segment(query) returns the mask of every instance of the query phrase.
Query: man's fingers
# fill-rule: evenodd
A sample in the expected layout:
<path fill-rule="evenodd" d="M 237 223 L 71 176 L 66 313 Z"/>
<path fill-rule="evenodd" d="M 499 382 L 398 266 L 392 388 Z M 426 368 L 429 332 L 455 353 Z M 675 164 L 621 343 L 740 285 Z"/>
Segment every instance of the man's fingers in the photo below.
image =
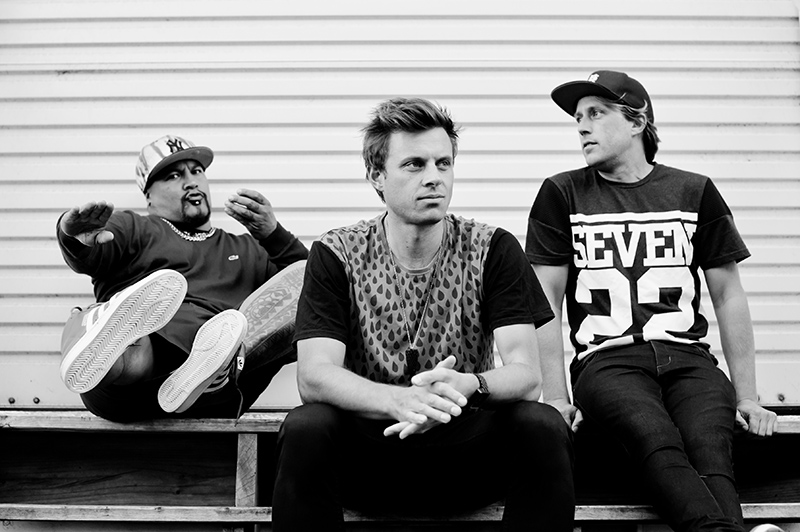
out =
<path fill-rule="evenodd" d="M 426 426 L 421 424 L 409 424 L 403 428 L 399 435 L 399 439 L 404 439 L 411 435 L 421 431 Z"/>
<path fill-rule="evenodd" d="M 572 432 L 577 432 L 581 425 L 583 421 L 583 415 L 580 409 L 576 409 L 574 417 L 571 426 Z"/>
<path fill-rule="evenodd" d="M 432 419 L 438 421 L 442 423 L 447 423 L 451 420 L 452 416 L 449 412 L 450 407 L 446 406 L 438 405 L 436 407 L 425 405 L 420 409 L 420 413 L 422 414 L 427 418 Z"/>
<path fill-rule="evenodd" d="M 102 202 L 90 202 L 79 207 L 73 207 L 64 214 L 60 222 L 60 228 L 62 232 L 68 235 L 79 239 L 88 245 L 95 244 L 96 233 L 104 229 L 114 210 L 113 204 Z M 103 242 L 108 241 L 112 238 L 103 237 Z"/>
<path fill-rule="evenodd" d="M 450 355 L 436 365 L 437 368 L 441 368 L 452 369 L 455 367 L 457 361 L 455 355 Z"/>
<path fill-rule="evenodd" d="M 408 411 L 405 415 L 406 421 L 403 422 L 420 423 L 424 423 L 428 418 L 424 415 L 418 412 Z"/>
<path fill-rule="evenodd" d="M 438 395 L 454 403 L 450 410 L 451 415 L 460 415 L 461 412 L 459 407 L 465 407 L 468 401 L 464 395 L 447 383 L 443 382 L 435 382 L 431 388 L 432 391 Z M 458 412 L 455 412 L 454 409 L 458 409 Z"/>
<path fill-rule="evenodd" d="M 264 212 L 266 208 L 271 208 L 271 203 L 260 193 L 256 191 L 247 189 L 238 189 L 235 194 L 228 197 L 228 202 L 233 205 L 241 205 L 247 210 L 254 212 Z"/>
<path fill-rule="evenodd" d="M 84 219 L 107 220 L 111 215 L 114 209 L 113 204 L 107 203 L 103 201 L 98 202 L 90 202 L 77 209 L 77 213 L 79 217 Z"/>
<path fill-rule="evenodd" d="M 417 374 L 412 377 L 412 384 L 419 386 L 426 386 L 431 384 L 442 379 L 444 375 L 443 371 L 439 371 L 438 365 L 436 368 Z"/>
<path fill-rule="evenodd" d="M 109 231 L 103 231 L 97 234 L 95 239 L 95 243 L 102 245 L 111 241 L 114 239 L 114 234 Z"/>
<path fill-rule="evenodd" d="M 749 431 L 750 429 L 748 422 L 745 419 L 741 412 L 737 410 L 735 417 L 735 423 L 740 427 L 746 431 Z"/>
<path fill-rule="evenodd" d="M 385 437 L 391 436 L 397 434 L 399 434 L 409 425 L 412 423 L 405 421 L 401 422 L 398 422 L 386 428 L 383 433 Z"/>
<path fill-rule="evenodd" d="M 397 435 L 400 439 L 404 439 L 413 434 L 427 430 L 427 424 L 421 424 L 406 422 L 398 422 L 386 428 L 383 433 L 386 437 Z"/>
<path fill-rule="evenodd" d="M 240 197 L 249 199 L 249 200 L 261 205 L 269 205 L 269 201 L 262 194 L 257 191 L 249 189 L 238 189 L 235 194 Z"/>
<path fill-rule="evenodd" d="M 456 356 L 451 355 L 438 363 L 433 369 L 416 374 L 412 379 L 412 384 L 419 386 L 425 386 L 437 381 L 445 380 L 448 374 L 446 370 L 452 370 L 456 364 Z"/>

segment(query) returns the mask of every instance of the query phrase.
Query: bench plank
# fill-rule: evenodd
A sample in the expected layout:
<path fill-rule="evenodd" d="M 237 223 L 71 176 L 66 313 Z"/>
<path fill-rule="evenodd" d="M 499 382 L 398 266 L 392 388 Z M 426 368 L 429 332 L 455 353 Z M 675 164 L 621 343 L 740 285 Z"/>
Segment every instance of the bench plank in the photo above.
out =
<path fill-rule="evenodd" d="M 0 504 L 0 520 L 21 521 L 119 522 L 123 521 L 138 522 L 158 522 L 255 523 L 269 523 L 272 519 L 272 507 L 196 506 L 127 506 L 31 504 Z M 446 520 L 452 522 L 501 522 L 503 508 L 501 505 L 493 505 L 477 511 L 442 517 L 376 514 L 361 513 L 349 510 L 345 511 L 345 520 L 349 522 L 434 522 Z M 576 521 L 622 521 L 655 522 L 661 520 L 649 505 L 578 505 L 576 509 Z M 763 504 L 743 504 L 743 513 L 746 520 L 786 521 L 800 519 L 800 503 L 767 503 Z"/>
<path fill-rule="evenodd" d="M 105 420 L 83 410 L 9 410 L 0 410 L 0 429 L 35 430 L 55 430 L 97 432 L 220 432 L 243 433 L 277 433 L 288 412 L 284 411 L 264 411 L 248 412 L 238 419 L 163 419 L 131 423 L 118 423 Z M 778 434 L 800 434 L 800 415 L 779 415 Z"/>
<path fill-rule="evenodd" d="M 286 416 L 286 411 L 276 412 L 247 412 L 239 420 L 227 419 L 161 419 L 131 423 L 116 423 L 98 417 L 84 410 L 0 410 L 0 429 L 35 430 L 54 430 L 92 432 L 218 432 L 241 433 L 276 433 Z"/>

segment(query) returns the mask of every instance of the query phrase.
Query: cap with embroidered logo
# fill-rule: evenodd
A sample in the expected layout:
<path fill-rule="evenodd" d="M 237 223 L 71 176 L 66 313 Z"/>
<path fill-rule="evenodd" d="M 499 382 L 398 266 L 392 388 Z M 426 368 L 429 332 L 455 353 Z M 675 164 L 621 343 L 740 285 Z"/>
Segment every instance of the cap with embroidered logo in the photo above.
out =
<path fill-rule="evenodd" d="M 147 145 L 141 151 L 136 166 L 136 182 L 142 192 L 146 193 L 154 177 L 168 165 L 178 161 L 187 160 L 197 160 L 206 170 L 213 160 L 214 154 L 210 148 L 196 145 L 190 141 L 178 136 L 166 135 Z"/>
<path fill-rule="evenodd" d="M 574 116 L 578 103 L 581 98 L 588 96 L 599 96 L 617 103 L 621 103 L 637 109 L 647 106 L 646 114 L 650 122 L 654 123 L 654 116 L 652 104 L 648 94 L 641 83 L 622 72 L 606 70 L 600 70 L 593 73 L 584 81 L 574 81 L 563 84 L 555 88 L 551 93 L 551 97 L 558 106 L 570 115 Z"/>

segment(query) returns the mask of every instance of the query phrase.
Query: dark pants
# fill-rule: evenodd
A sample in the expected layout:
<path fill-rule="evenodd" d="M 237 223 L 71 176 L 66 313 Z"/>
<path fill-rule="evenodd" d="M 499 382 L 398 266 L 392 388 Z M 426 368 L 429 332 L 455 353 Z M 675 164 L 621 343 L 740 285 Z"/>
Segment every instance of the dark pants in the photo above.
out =
<path fill-rule="evenodd" d="M 296 360 L 296 352 L 292 344 L 294 329 L 294 323 L 283 327 L 263 342 L 255 345 L 245 356 L 245 365 L 236 383 L 232 381 L 218 391 L 202 394 L 189 409 L 180 414 L 166 413 L 158 404 L 157 395 L 159 388 L 172 372 L 189 357 L 183 350 L 171 344 L 156 334 L 150 335 L 153 346 L 155 362 L 154 378 L 129 385 L 102 385 L 80 395 L 88 410 L 96 415 L 112 421 L 127 422 L 167 417 L 210 418 L 237 418 L 256 401 L 283 366 Z"/>
<path fill-rule="evenodd" d="M 589 420 L 606 430 L 623 444 L 633 460 L 658 511 L 672 528 L 679 531 L 743 531 L 743 520 L 732 469 L 732 441 L 736 410 L 735 392 L 729 380 L 716 364 L 716 359 L 703 348 L 663 342 L 651 342 L 647 344 L 604 350 L 575 365 L 572 371 L 575 404 Z"/>
<path fill-rule="evenodd" d="M 572 435 L 558 412 L 548 405 L 532 402 L 515 402 L 494 410 L 466 412 L 449 423 L 401 440 L 397 436 L 384 437 L 382 432 L 392 421 L 367 420 L 326 404 L 311 404 L 298 407 L 288 414 L 278 437 L 276 481 L 273 498 L 273 528 L 275 532 L 317 530 L 344 530 L 342 506 L 364 511 L 385 510 L 445 514 L 478 508 L 505 498 L 503 529 L 550 532 L 572 532 L 575 500 L 572 469 Z"/>

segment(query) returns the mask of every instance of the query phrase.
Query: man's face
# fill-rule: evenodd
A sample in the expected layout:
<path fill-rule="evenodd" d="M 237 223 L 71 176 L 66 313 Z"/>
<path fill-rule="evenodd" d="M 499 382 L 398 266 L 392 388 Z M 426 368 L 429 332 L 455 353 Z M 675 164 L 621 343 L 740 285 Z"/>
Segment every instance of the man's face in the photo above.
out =
<path fill-rule="evenodd" d="M 421 225 L 429 225 L 437 223 L 445 217 L 451 199 L 454 171 L 453 147 L 450 139 L 443 128 L 436 128 L 417 133 L 395 132 L 390 136 L 388 153 L 384 171 L 373 171 L 371 178 L 374 186 L 383 192 L 387 207 L 391 213 L 406 222 Z"/>
<path fill-rule="evenodd" d="M 192 160 L 186 160 L 173 163 L 160 172 L 152 182 L 146 194 L 148 202 L 148 211 L 173 222 L 200 229 L 209 222 L 211 205 L 208 185 L 203 166 L 199 162 Z"/>
<path fill-rule="evenodd" d="M 575 116 L 583 154 L 587 165 L 595 167 L 599 170 L 606 170 L 610 171 L 630 161 L 637 145 L 634 141 L 634 137 L 639 131 L 634 123 L 630 121 L 617 109 L 608 105 L 598 97 L 592 96 L 586 96 L 579 101 L 576 109 Z"/>

